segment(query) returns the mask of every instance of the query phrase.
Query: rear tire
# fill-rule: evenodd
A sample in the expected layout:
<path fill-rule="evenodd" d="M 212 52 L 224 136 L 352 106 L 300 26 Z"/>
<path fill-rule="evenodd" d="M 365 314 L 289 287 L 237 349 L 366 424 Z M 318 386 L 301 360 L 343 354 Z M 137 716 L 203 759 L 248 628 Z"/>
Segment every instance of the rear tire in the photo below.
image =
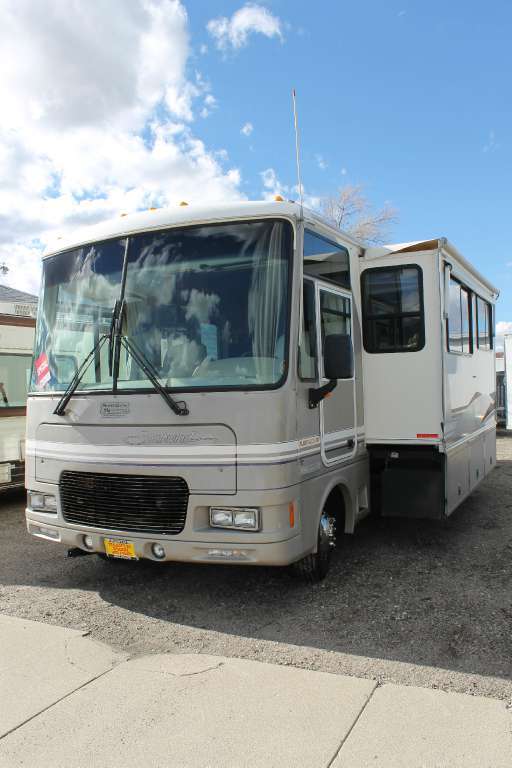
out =
<path fill-rule="evenodd" d="M 335 517 L 329 514 L 326 508 L 324 508 L 319 522 L 317 538 L 317 552 L 309 554 L 304 558 L 295 564 L 295 569 L 302 579 L 308 583 L 317 583 L 325 578 L 329 570 L 333 551 L 336 545 L 336 521 Z"/>

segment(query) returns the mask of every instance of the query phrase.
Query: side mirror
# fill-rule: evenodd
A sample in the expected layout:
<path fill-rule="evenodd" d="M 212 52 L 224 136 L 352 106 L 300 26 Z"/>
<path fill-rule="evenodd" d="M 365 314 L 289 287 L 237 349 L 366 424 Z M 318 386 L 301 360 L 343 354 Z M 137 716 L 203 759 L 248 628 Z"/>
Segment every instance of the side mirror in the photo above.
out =
<path fill-rule="evenodd" d="M 329 379 L 328 383 L 318 388 L 313 388 L 309 390 L 309 407 L 314 408 L 335 388 L 339 379 L 349 379 L 353 377 L 354 373 L 354 361 L 352 341 L 351 336 L 344 334 L 330 334 L 325 337 L 324 342 L 324 369 L 325 377 Z"/>
<path fill-rule="evenodd" d="M 324 365 L 325 377 L 330 380 L 349 379 L 353 377 L 354 373 L 354 361 L 352 341 L 351 336 L 344 334 L 332 334 L 325 337 L 324 344 Z"/>

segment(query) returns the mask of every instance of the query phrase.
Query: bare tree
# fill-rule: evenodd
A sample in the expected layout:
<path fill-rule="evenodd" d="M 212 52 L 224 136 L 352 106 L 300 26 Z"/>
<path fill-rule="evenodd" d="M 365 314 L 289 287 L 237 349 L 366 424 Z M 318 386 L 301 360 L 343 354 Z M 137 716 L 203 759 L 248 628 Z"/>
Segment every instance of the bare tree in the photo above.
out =
<path fill-rule="evenodd" d="M 337 194 L 326 197 L 321 202 L 321 212 L 339 228 L 366 244 L 379 244 L 386 241 L 389 227 L 398 220 L 398 211 L 388 204 L 378 210 L 374 210 L 362 191 L 362 185 L 348 185 L 339 189 Z"/>
<path fill-rule="evenodd" d="M 5 262 L 1 262 L 0 265 L 0 273 L 4 275 L 8 273 L 9 272 L 9 268 Z"/>

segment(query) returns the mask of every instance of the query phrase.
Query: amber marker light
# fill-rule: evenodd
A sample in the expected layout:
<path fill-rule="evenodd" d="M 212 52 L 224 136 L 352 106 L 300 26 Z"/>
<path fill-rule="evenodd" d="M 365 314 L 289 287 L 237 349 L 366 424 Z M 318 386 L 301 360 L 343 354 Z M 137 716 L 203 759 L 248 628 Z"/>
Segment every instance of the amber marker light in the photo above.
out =
<path fill-rule="evenodd" d="M 294 528 L 295 524 L 295 501 L 291 501 L 288 506 L 289 516 L 289 520 L 290 528 Z"/>

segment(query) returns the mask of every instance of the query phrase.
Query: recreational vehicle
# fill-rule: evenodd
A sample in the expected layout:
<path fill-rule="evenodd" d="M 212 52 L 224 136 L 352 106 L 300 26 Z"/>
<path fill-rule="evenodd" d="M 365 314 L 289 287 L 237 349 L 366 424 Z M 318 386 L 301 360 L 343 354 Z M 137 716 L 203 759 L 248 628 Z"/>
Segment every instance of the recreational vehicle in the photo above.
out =
<path fill-rule="evenodd" d="M 14 488 L 24 488 L 25 455 L 26 401 L 32 357 L 37 300 L 35 296 L 4 286 L 0 286 L 0 492 Z"/>
<path fill-rule="evenodd" d="M 495 465 L 495 369 L 493 345 L 493 306 L 499 292 L 444 238 L 380 248 L 366 248 L 299 204 L 278 200 L 197 208 L 192 205 L 125 216 L 80 233 L 44 258 L 32 380 L 28 403 L 27 460 L 27 526 L 31 535 L 66 545 L 72 552 L 97 553 L 105 557 L 215 563 L 282 565 L 296 563 L 312 579 L 325 576 L 337 533 L 351 533 L 371 508 L 382 515 L 441 518 L 448 517 Z"/>

